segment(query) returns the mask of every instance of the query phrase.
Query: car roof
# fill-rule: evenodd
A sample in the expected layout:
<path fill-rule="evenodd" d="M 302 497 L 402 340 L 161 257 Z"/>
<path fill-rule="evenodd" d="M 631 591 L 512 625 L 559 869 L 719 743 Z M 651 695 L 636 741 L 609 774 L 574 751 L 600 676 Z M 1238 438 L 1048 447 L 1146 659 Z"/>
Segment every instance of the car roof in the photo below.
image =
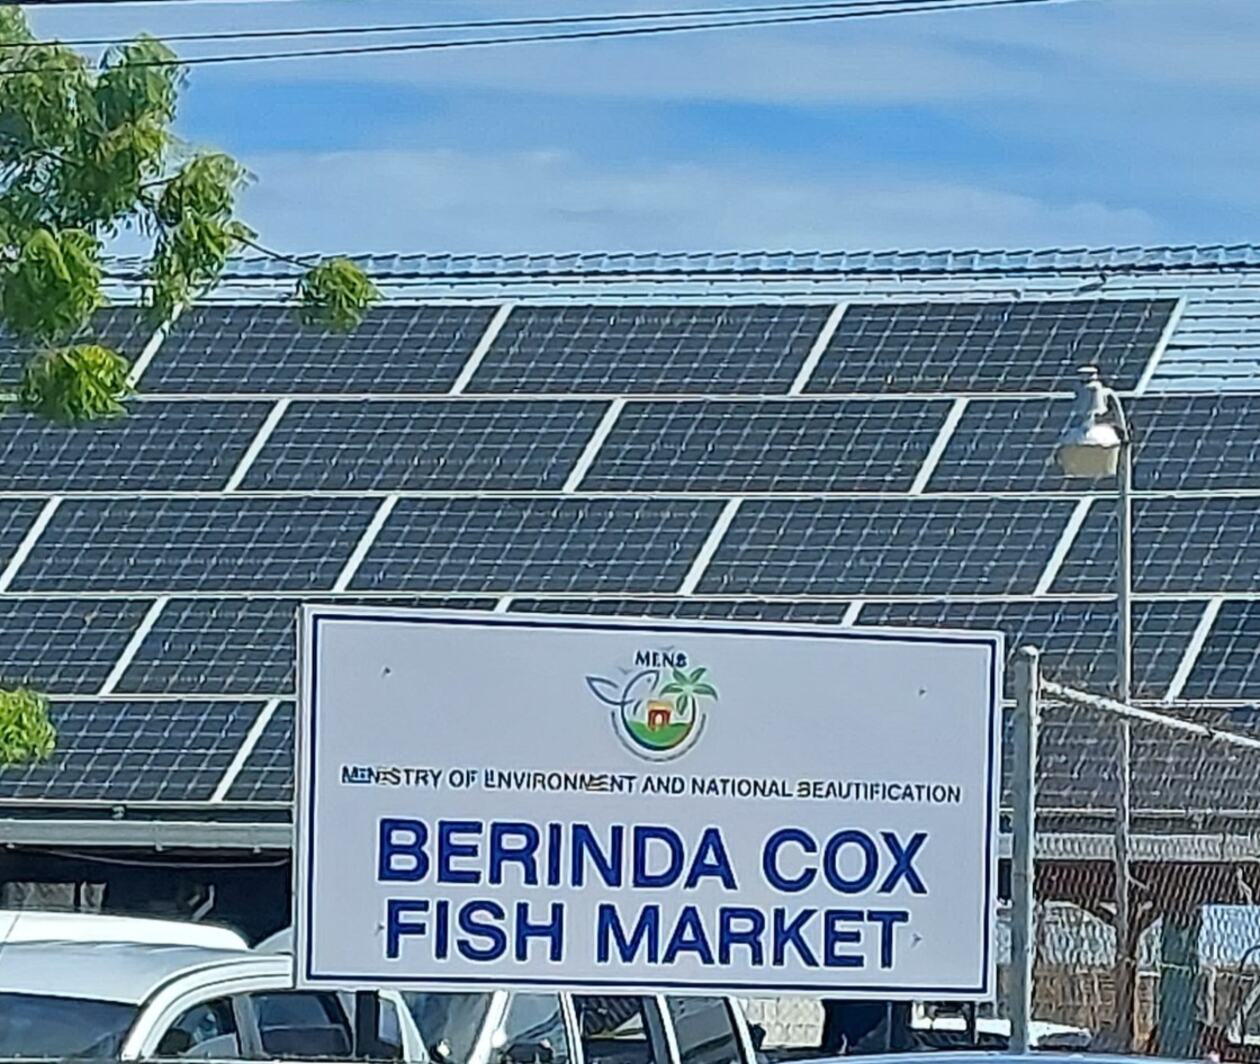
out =
<path fill-rule="evenodd" d="M 1051 1059 L 1058 1064 L 1073 1062 L 1080 1064 L 1134 1064 L 1138 1058 L 1131 1056 L 1083 1052 L 1079 1053 L 1055 1051 L 1052 1055 L 1041 1051 L 1033 1057 L 1011 1051 L 969 1051 L 949 1050 L 947 1058 L 950 1064 L 1028 1064 L 1032 1061 L 1041 1061 Z M 924 1054 L 920 1052 L 879 1054 L 877 1058 L 879 1064 L 924 1064 Z M 821 1055 L 808 1061 L 800 1061 L 793 1064 L 829 1061 L 838 1064 L 837 1058 Z M 1166 1064 L 1177 1064 L 1176 1058 L 1168 1058 Z M 1181 1061 L 1180 1064 L 1201 1064 L 1201 1062 Z M 844 1057 L 845 1061 L 852 1061 L 852 1057 Z"/>
<path fill-rule="evenodd" d="M 288 970 L 285 958 L 251 955 L 242 951 L 209 949 L 192 946 L 105 942 L 48 941 L 14 943 L 0 947 L 0 993 L 25 993 L 140 1004 L 147 1000 L 158 988 L 176 976 L 219 967 L 244 967 L 256 972 Z"/>
<path fill-rule="evenodd" d="M 30 941 L 134 942 L 173 945 L 192 945 L 210 948 L 247 950 L 249 945 L 244 937 L 234 930 L 216 925 L 152 917 L 136 917 L 111 914 L 13 909 L 0 909 L 0 943 L 7 944 Z"/>

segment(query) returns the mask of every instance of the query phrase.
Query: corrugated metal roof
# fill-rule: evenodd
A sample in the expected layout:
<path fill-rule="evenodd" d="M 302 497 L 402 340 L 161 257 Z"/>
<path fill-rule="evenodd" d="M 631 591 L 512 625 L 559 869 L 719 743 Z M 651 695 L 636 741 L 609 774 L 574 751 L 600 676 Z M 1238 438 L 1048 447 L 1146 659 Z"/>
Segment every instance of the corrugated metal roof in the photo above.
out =
<path fill-rule="evenodd" d="M 378 282 L 386 299 L 399 302 L 458 301 L 695 302 L 977 300 L 1080 298 L 1181 298 L 1185 307 L 1148 384 L 1151 391 L 1260 391 L 1260 244 L 1234 245 L 973 250 L 650 253 L 611 252 L 529 255 L 392 254 L 352 256 Z M 300 266 L 251 255 L 234 261 L 212 298 L 219 302 L 262 303 L 289 300 Z M 124 293 L 142 270 L 141 259 L 120 257 L 109 270 L 117 292 Z"/>
<path fill-rule="evenodd" d="M 359 255 L 350 257 L 377 275 L 393 277 L 523 277 L 607 274 L 780 274 L 785 273 L 902 274 L 1123 271 L 1202 270 L 1260 267 L 1260 244 L 1085 248 L 848 251 L 602 252 L 499 255 L 434 253 Z M 234 277 L 275 278 L 295 275 L 299 267 L 256 255 L 235 260 L 228 274 Z M 115 259 L 116 268 L 126 274 L 140 269 L 141 259 Z"/>

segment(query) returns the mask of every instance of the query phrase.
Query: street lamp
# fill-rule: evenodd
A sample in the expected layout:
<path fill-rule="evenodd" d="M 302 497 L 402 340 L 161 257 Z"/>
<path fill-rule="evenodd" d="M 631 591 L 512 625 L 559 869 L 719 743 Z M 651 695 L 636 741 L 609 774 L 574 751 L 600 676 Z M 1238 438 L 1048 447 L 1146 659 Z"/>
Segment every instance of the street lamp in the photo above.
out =
<path fill-rule="evenodd" d="M 1132 623 L 1131 600 L 1132 578 L 1132 440 L 1119 396 L 1101 381 L 1097 366 L 1081 366 L 1070 419 L 1059 440 L 1055 458 L 1066 476 L 1096 480 L 1113 477 L 1117 478 L 1118 540 L 1116 581 L 1117 629 L 1117 699 L 1128 704 L 1132 694 Z M 1134 1035 L 1134 959 L 1130 955 L 1131 916 L 1129 882 L 1130 848 L 1131 732 L 1128 720 L 1122 717 L 1117 726 L 1117 777 L 1115 836 L 1115 923 L 1116 941 L 1115 1004 L 1121 1049 L 1131 1049 Z"/>

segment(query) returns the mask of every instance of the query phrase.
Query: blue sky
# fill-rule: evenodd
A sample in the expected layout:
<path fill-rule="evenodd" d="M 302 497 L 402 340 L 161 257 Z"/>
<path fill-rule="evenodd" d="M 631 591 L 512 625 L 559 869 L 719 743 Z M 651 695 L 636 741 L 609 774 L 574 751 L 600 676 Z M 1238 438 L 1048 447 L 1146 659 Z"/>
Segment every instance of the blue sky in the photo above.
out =
<path fill-rule="evenodd" d="M 257 176 L 242 202 L 247 217 L 271 244 L 295 251 L 496 251 L 961 248 L 1260 241 L 1260 2 L 1251 0 L 1066 0 L 1042 6 L 648 38 L 199 68 L 192 71 L 179 124 L 186 139 L 236 153 Z M 240 3 L 157 3 L 36 10 L 36 29 L 63 37 L 352 24 L 388 24 L 504 16 L 749 5 L 750 0 L 319 0 L 250 0 Z M 182 45 L 185 56 L 229 46 Z"/>

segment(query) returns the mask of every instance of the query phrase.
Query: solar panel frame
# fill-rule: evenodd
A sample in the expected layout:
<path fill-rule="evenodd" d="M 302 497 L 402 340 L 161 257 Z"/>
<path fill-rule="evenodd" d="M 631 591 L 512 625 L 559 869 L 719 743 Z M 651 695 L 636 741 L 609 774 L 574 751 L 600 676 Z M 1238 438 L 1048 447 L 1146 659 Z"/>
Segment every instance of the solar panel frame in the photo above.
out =
<path fill-rule="evenodd" d="M 508 613 L 588 614 L 598 616 L 634 616 L 665 618 L 792 623 L 813 623 L 840 624 L 853 604 L 836 600 L 808 601 L 707 600 L 694 598 L 618 599 L 545 599 L 513 598 Z"/>
<path fill-rule="evenodd" d="M 749 401 L 708 399 L 695 402 L 628 403 L 581 483 L 584 491 L 720 492 L 909 490 L 949 412 L 949 402 L 913 400 L 765 400 Z"/>
<path fill-rule="evenodd" d="M 1100 300 L 920 301 L 849 305 L 810 379 L 806 393 L 933 392 L 1046 392 L 1063 390 L 1081 363 L 1098 365 L 1111 386 L 1125 391 L 1135 386 L 1151 357 L 1177 305 L 1176 300 L 1112 299 Z"/>
<path fill-rule="evenodd" d="M 253 393 L 275 395 L 294 393 L 444 393 L 450 390 L 494 314 L 493 306 L 467 304 L 406 306 L 389 304 L 370 309 L 357 329 L 344 333 L 300 325 L 293 307 L 205 305 L 188 310 L 173 327 L 144 376 L 145 388 L 152 392 L 194 394 Z"/>
<path fill-rule="evenodd" d="M 242 489 L 295 491 L 454 490 L 466 491 L 559 490 L 607 409 L 606 402 L 479 400 L 445 401 L 377 401 L 366 404 L 299 402 L 290 406 L 243 479 Z"/>
<path fill-rule="evenodd" d="M 242 498 L 179 498 L 81 497 L 65 499 L 13 580 L 12 590 L 44 592 L 138 592 L 158 594 L 194 591 L 328 591 L 375 513 L 378 504 L 372 499 Z"/>
<path fill-rule="evenodd" d="M 739 593 L 772 596 L 834 595 L 860 598 L 872 595 L 1026 594 L 1033 592 L 1072 508 L 1068 500 L 994 498 L 967 500 L 916 497 L 896 499 L 748 500 L 742 505 L 696 589 L 701 596 Z M 997 536 L 985 532 L 999 528 Z"/>
<path fill-rule="evenodd" d="M 470 381 L 469 393 L 678 394 L 785 394 L 832 309 L 830 304 L 804 303 L 724 304 L 645 303 L 515 307 Z"/>

